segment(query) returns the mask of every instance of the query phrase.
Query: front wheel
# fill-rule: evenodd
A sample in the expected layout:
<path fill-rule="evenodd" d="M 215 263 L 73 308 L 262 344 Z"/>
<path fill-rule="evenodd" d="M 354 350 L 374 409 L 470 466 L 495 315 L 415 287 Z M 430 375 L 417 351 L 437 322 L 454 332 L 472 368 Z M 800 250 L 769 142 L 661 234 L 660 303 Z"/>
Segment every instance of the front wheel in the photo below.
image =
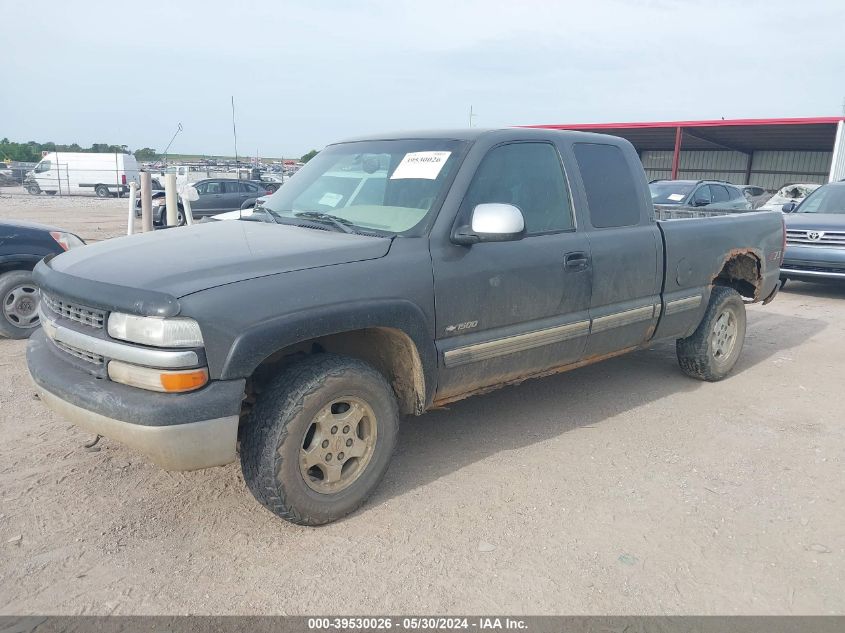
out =
<path fill-rule="evenodd" d="M 241 435 L 241 459 L 245 480 L 256 499 L 276 515 L 294 523 L 313 526 L 332 522 L 356 510 L 376 487 L 385 473 L 395 445 L 398 431 L 398 408 L 392 389 L 383 376 L 370 365 L 357 359 L 329 354 L 317 354 L 286 368 L 261 392 Z"/>
<path fill-rule="evenodd" d="M 36 184 L 26 185 L 26 191 L 31 195 L 38 195 L 42 192 L 41 191 L 40 187 Z"/>
<path fill-rule="evenodd" d="M 746 330 L 746 311 L 741 297 L 734 289 L 716 285 L 711 292 L 710 301 L 700 324 L 693 334 L 688 337 L 676 340 L 676 353 L 681 368 L 688 376 L 707 381 L 718 381 L 726 377 L 734 367 L 739 357 L 744 342 Z"/>
<path fill-rule="evenodd" d="M 2 317 L 0 317 L 0 335 L 15 339 L 28 338 L 40 324 L 38 313 L 39 294 L 37 286 L 33 283 L 32 272 L 24 270 L 18 270 L 0 274 L 0 301 L 2 301 Z"/>

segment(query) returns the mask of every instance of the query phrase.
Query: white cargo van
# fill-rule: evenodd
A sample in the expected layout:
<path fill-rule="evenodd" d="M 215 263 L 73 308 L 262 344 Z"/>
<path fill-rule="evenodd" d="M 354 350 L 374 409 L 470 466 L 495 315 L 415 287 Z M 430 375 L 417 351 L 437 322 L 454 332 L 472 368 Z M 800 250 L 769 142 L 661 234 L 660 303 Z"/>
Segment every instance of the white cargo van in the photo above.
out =
<path fill-rule="evenodd" d="M 35 195 L 43 192 L 62 195 L 73 194 L 94 193 L 99 197 L 107 197 L 128 192 L 130 182 L 141 183 L 136 158 L 130 154 L 116 153 L 90 153 L 48 152 L 27 176 L 24 185 L 28 192 Z"/>

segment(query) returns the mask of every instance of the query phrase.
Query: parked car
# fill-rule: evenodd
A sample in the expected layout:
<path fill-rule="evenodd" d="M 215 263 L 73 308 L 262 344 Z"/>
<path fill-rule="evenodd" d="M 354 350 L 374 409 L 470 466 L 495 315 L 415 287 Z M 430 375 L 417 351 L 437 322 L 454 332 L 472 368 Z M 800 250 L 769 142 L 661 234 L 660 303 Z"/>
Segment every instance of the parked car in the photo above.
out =
<path fill-rule="evenodd" d="M 131 154 L 117 153 L 90 153 L 50 152 L 44 156 L 26 176 L 24 183 L 26 190 L 34 196 L 43 192 L 50 194 L 75 194 L 91 192 L 102 198 L 128 193 L 130 181 L 140 185 L 139 169 L 135 158 Z"/>
<path fill-rule="evenodd" d="M 680 369 L 693 378 L 714 382 L 727 376 L 739 358 L 745 335 L 745 302 L 770 302 L 777 292 L 784 233 L 782 213 L 760 213 L 656 222 L 641 163 L 631 143 L 613 136 L 543 129 L 512 128 L 376 136 L 330 145 L 260 208 L 275 221 L 215 222 L 105 241 L 38 264 L 35 277 L 46 297 L 69 307 L 71 316 L 49 311 L 42 330 L 28 342 L 28 365 L 42 402 L 85 429 L 122 441 L 167 469 L 190 470 L 228 464 L 240 457 L 247 484 L 260 503 L 279 516 L 304 525 L 326 524 L 351 512 L 366 500 L 386 471 L 396 440 L 400 413 L 412 415 L 528 378 L 564 371 L 654 344 L 654 340 L 676 340 Z M 345 205 L 366 182 L 374 189 L 357 204 Z M 76 311 L 97 315 L 97 326 L 75 317 Z M 383 159 L 387 178 L 375 176 Z M 356 173 L 347 183 L 335 174 Z"/>
<path fill-rule="evenodd" d="M 845 281 L 845 182 L 837 182 L 819 186 L 799 204 L 788 202 L 784 206 L 786 229 L 786 251 L 780 277 L 784 283 L 789 279 L 809 281 Z"/>
<path fill-rule="evenodd" d="M 39 260 L 48 255 L 55 255 L 84 244 L 78 236 L 55 227 L 22 221 L 4 220 L 0 222 L 0 306 L 2 306 L 2 318 L 0 318 L 0 336 L 17 339 L 26 338 L 39 326 L 38 306 L 39 300 L 38 289 L 31 272 Z"/>
<path fill-rule="evenodd" d="M 751 205 L 752 209 L 757 209 L 770 199 L 773 195 L 761 187 L 753 185 L 741 185 L 739 187 L 742 192 Z"/>
<path fill-rule="evenodd" d="M 661 205 L 676 205 L 696 207 L 708 207 L 716 209 L 729 209 L 737 211 L 747 211 L 752 209 L 751 205 L 739 187 L 726 182 L 701 180 L 659 180 L 650 182 L 649 186 L 653 203 Z"/>
<path fill-rule="evenodd" d="M 772 211 L 780 211 L 786 203 L 791 203 L 800 204 L 808 195 L 820 187 L 820 184 L 810 183 L 798 183 L 784 186 L 779 190 L 765 203 L 759 207 L 759 210 Z"/>
<path fill-rule="evenodd" d="M 260 183 L 268 193 L 273 193 L 279 189 L 284 182 L 284 177 L 281 173 L 277 174 L 269 173 L 263 173 L 261 177 Z"/>
<path fill-rule="evenodd" d="M 14 171 L 8 166 L 4 163 L 0 163 L 0 186 L 12 186 L 18 184 L 15 180 L 14 175 Z"/>
<path fill-rule="evenodd" d="M 199 198 L 191 203 L 192 215 L 196 218 L 218 214 L 227 211 L 249 208 L 254 204 L 255 198 L 270 193 L 261 182 L 221 178 L 201 180 L 193 184 L 199 194 Z M 152 200 L 153 222 L 155 226 L 166 226 L 166 200 L 164 190 L 153 191 Z M 179 199 L 177 205 L 177 216 L 179 225 L 185 224 L 183 202 Z M 135 217 L 141 217 L 141 202 L 139 197 L 135 205 Z"/>

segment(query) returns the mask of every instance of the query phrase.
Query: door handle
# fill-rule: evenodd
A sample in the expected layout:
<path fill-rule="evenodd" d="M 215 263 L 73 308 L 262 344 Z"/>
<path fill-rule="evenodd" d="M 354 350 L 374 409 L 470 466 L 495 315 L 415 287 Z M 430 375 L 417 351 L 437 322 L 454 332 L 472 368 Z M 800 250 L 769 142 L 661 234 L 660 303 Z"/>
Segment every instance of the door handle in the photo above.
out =
<path fill-rule="evenodd" d="M 586 252 L 577 251 L 565 254 L 564 259 L 564 268 L 568 271 L 578 271 L 585 270 L 589 265 L 589 258 Z"/>

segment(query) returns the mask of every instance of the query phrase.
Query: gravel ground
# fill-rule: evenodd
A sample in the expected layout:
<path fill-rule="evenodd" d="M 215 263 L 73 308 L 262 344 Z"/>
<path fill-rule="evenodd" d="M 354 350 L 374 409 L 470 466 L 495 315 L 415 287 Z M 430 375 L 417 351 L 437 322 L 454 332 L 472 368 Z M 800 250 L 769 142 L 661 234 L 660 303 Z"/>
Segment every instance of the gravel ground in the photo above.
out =
<path fill-rule="evenodd" d="M 842 362 L 845 352 L 845 288 L 792 283 L 771 306 L 750 306 L 747 344 L 733 377 L 711 385 L 685 378 L 676 366 L 673 344 L 660 343 L 648 350 L 468 400 L 403 423 L 397 454 L 380 489 L 360 511 L 340 522 L 317 529 L 296 527 L 274 518 L 250 497 L 237 465 L 191 473 L 165 473 L 119 445 L 104 439 L 91 451 L 82 447 L 91 437 L 54 415 L 33 397 L 24 364 L 24 342 L 0 340 L 0 613 L 5 614 L 270 614 L 475 613 L 554 614 L 845 614 L 845 497 Z M 63 225 L 91 240 L 121 233 L 125 200 L 0 197 L 0 218 L 26 218 Z"/>
<path fill-rule="evenodd" d="M 30 195 L 21 187 L 2 187 L 0 191 L 0 222 L 4 219 L 23 220 L 44 223 L 71 230 L 87 242 L 93 242 L 126 234 L 129 198 L 109 198 L 103 199 L 90 196 L 50 196 L 43 194 L 36 196 Z M 135 230 L 140 230 L 140 220 L 135 219 Z"/>

